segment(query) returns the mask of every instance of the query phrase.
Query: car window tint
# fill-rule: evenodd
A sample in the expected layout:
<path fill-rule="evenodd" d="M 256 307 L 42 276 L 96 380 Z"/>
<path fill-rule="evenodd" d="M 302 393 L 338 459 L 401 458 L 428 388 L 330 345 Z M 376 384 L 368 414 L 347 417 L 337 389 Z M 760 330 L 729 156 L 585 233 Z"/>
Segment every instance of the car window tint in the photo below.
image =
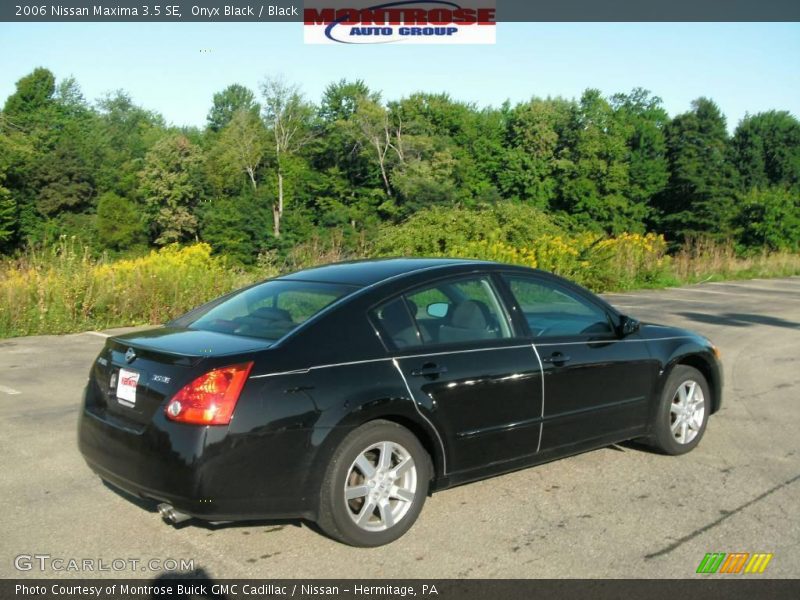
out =
<path fill-rule="evenodd" d="M 604 334 L 613 332 L 607 313 L 599 307 L 554 284 L 536 279 L 512 276 L 504 276 L 525 317 L 534 336 L 559 336 L 587 334 Z"/>
<path fill-rule="evenodd" d="M 440 344 L 470 342 L 495 339 L 511 338 L 511 331 L 501 304 L 488 277 L 472 277 L 440 282 L 407 295 L 408 303 L 415 317 L 424 342 L 428 344 Z"/>
<path fill-rule="evenodd" d="M 412 320 L 409 308 L 404 298 L 400 297 L 380 306 L 372 312 L 375 321 L 378 325 L 382 336 L 388 344 L 397 349 L 419 346 L 421 342 L 417 328 Z"/>
<path fill-rule="evenodd" d="M 289 313 L 292 321 L 298 324 L 303 322 L 321 310 L 326 306 L 334 301 L 339 297 L 334 293 L 327 293 L 323 290 L 303 291 L 305 290 L 288 290 L 277 295 L 275 301 L 277 308 L 284 310 Z"/>
<path fill-rule="evenodd" d="M 358 289 L 352 286 L 295 281 L 272 280 L 247 289 L 223 302 L 211 308 L 188 325 L 189 328 L 273 340 L 281 338 L 302 323 L 338 299 Z"/>

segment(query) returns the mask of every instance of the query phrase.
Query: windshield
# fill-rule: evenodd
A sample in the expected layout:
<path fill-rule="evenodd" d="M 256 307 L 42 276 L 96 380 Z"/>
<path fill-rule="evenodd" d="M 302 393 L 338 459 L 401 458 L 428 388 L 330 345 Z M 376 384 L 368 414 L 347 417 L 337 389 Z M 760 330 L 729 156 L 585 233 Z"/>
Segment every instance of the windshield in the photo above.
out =
<path fill-rule="evenodd" d="M 279 339 L 338 299 L 359 288 L 347 285 L 295 281 L 273 280 L 245 290 L 215 306 L 187 326 L 191 329 L 218 332 L 270 340 Z"/>

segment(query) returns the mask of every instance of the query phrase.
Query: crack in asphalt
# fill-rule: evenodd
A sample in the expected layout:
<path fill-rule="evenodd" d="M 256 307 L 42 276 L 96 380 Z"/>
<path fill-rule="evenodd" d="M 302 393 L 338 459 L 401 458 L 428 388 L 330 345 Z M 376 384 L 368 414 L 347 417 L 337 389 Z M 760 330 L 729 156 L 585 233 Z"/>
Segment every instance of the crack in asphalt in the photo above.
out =
<path fill-rule="evenodd" d="M 670 553 L 685 543 L 695 538 L 718 525 L 727 519 L 769 496 L 774 493 L 800 480 L 800 473 L 798 475 L 775 486 L 758 496 L 743 504 L 731 511 L 726 512 L 723 516 L 683 537 L 666 547 L 656 552 L 644 556 L 645 561 L 656 558 Z"/>

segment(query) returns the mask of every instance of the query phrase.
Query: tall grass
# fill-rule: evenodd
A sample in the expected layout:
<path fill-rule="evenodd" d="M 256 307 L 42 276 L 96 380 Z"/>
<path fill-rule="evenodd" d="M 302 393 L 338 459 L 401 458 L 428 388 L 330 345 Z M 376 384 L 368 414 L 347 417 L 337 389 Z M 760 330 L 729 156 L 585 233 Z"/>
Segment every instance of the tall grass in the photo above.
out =
<path fill-rule="evenodd" d="M 63 238 L 51 248 L 32 250 L 18 259 L 0 264 L 0 337 L 53 333 L 62 333 L 120 326 L 163 322 L 186 311 L 195 306 L 244 284 L 250 277 L 241 271 L 229 267 L 224 259 L 211 256 L 211 249 L 206 243 L 183 247 L 169 246 L 139 258 L 111 262 L 106 259 L 93 259 L 86 248 L 79 247 L 74 240 Z"/>
<path fill-rule="evenodd" d="M 63 238 L 53 247 L 32 250 L 17 259 L 0 262 L 0 337 L 64 333 L 133 325 L 162 323 L 206 301 L 243 285 L 290 270 L 352 258 L 336 236 L 326 241 L 315 240 L 295 247 L 283 260 L 270 253 L 260 256 L 257 268 L 246 271 L 230 266 L 224 257 L 214 257 L 208 244 L 166 247 L 139 258 L 113 261 L 94 258 L 73 240 Z M 745 258 L 736 255 L 732 246 L 705 241 L 694 241 L 672 256 L 667 255 L 663 237 L 655 235 L 624 234 L 610 239 L 593 234 L 549 234 L 518 247 L 506 241 L 457 242 L 442 253 L 452 256 L 491 260 L 536 267 L 564 275 L 598 292 L 643 287 L 662 287 L 705 280 L 800 275 L 800 254 L 762 252 Z"/>
<path fill-rule="evenodd" d="M 679 282 L 690 283 L 707 280 L 738 279 L 768 277 L 786 277 L 800 274 L 800 254 L 785 252 L 769 252 L 765 250 L 743 256 L 737 255 L 732 243 L 723 244 L 701 239 L 688 241 L 672 259 L 672 270 L 675 277 Z"/>

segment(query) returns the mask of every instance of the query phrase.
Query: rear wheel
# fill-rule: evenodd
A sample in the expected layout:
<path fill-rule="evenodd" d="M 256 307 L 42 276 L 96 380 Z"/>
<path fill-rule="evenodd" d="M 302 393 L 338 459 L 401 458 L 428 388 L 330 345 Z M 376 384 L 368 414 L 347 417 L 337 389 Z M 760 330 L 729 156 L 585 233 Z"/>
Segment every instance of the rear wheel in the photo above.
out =
<path fill-rule="evenodd" d="M 698 445 L 705 431 L 710 410 L 711 395 L 706 379 L 697 369 L 684 365 L 677 365 L 667 379 L 653 425 L 653 432 L 650 442 L 656 448 L 667 454 L 676 455 L 687 453 Z"/>
<path fill-rule="evenodd" d="M 345 543 L 356 546 L 379 546 L 396 540 L 409 530 L 420 513 L 428 492 L 432 469 L 429 456 L 413 433 L 399 425 L 383 420 L 371 422 L 351 432 L 340 445 L 329 464 L 321 490 L 319 524 L 328 535 Z"/>

